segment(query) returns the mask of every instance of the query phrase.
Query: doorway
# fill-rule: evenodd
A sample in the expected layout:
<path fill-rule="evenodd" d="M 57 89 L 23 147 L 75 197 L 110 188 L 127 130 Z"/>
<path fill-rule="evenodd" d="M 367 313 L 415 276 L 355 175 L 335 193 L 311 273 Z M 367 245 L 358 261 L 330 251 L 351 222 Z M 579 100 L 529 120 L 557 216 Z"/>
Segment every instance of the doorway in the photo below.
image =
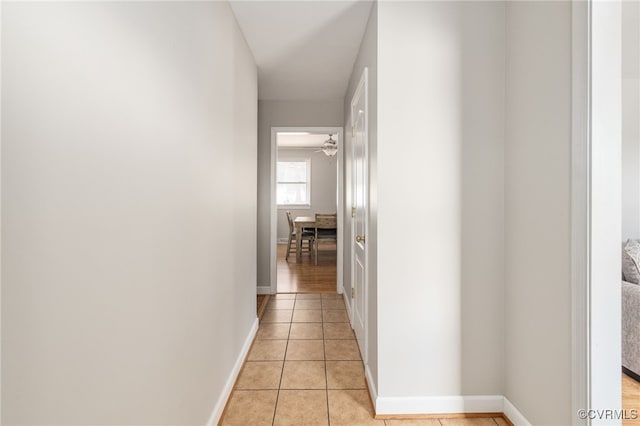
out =
<path fill-rule="evenodd" d="M 343 245 L 343 129 L 339 127 L 272 127 L 271 132 L 271 202 L 270 281 L 271 293 L 306 293 L 311 292 L 342 293 Z M 289 240 L 291 232 L 286 212 L 290 212 L 292 222 L 306 218 L 311 221 L 317 213 L 335 215 L 336 228 L 335 241 L 316 245 L 308 239 L 301 239 L 299 255 L 295 244 Z M 334 152 L 326 148 L 328 140 L 335 141 L 337 148 Z M 316 233 L 312 222 L 305 229 L 312 233 Z"/>

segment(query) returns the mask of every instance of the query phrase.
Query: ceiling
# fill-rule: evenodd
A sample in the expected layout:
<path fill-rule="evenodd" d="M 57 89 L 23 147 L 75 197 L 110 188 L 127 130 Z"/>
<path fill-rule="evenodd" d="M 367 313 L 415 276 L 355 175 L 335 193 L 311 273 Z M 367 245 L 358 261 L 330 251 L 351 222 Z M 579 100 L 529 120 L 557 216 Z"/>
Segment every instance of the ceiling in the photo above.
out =
<path fill-rule="evenodd" d="M 352 69 L 365 29 L 372 4 L 371 0 L 353 0 L 331 1 L 324 0 L 268 1 L 231 1 L 231 7 L 252 52 L 258 68 L 259 90 L 259 100 L 328 100 L 343 99 Z"/>
<path fill-rule="evenodd" d="M 322 147 L 324 142 L 329 138 L 329 134 L 305 134 L 305 135 L 293 133 L 279 133 L 277 135 L 277 144 L 278 148 L 318 148 Z M 334 135 L 332 139 L 337 140 L 337 135 Z"/>

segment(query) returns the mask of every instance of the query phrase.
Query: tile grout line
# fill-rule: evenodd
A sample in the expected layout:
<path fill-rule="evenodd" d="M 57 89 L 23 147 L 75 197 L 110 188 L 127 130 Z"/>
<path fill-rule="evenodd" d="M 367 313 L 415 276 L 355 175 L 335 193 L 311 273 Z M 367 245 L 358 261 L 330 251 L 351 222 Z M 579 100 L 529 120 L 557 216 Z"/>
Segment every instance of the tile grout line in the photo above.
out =
<path fill-rule="evenodd" d="M 287 337 L 287 342 L 285 346 L 285 351 L 283 357 L 281 374 L 277 392 L 276 401 L 274 408 L 272 419 L 272 426 L 276 425 L 275 424 L 275 419 L 282 383 L 284 372 L 286 357 L 286 353 L 287 353 L 291 328 L 293 313 L 293 309 L 292 312 L 289 324 L 289 331 Z M 295 307 L 295 301 L 294 304 Z"/>
<path fill-rule="evenodd" d="M 260 319 L 260 325 L 264 325 L 276 327 L 286 325 L 288 325 L 287 336 L 267 338 L 256 338 L 255 341 L 286 340 L 284 354 L 282 359 L 262 359 L 250 361 L 247 359 L 243 368 L 248 364 L 253 363 L 258 364 L 262 363 L 281 362 L 282 367 L 277 388 L 263 389 L 237 389 L 234 385 L 234 390 L 251 391 L 257 392 L 262 391 L 276 390 L 276 397 L 272 414 L 272 426 L 275 426 L 275 417 L 277 414 L 277 407 L 282 403 L 279 399 L 282 390 L 287 390 L 283 387 L 284 374 L 284 370 L 287 359 L 288 347 L 292 340 L 297 340 L 292 337 L 293 317 L 298 301 L 298 294 L 293 301 L 294 307 L 291 311 L 291 315 L 288 321 L 283 321 L 265 322 L 264 319 Z M 330 422 L 329 414 L 328 385 L 328 363 L 326 355 L 326 337 L 324 326 L 333 322 L 325 323 L 324 312 L 323 307 L 326 301 L 319 295 L 320 312 L 321 320 L 316 324 L 320 325 L 323 348 L 323 356 L 322 360 L 325 368 L 325 393 L 327 400 L 326 404 L 327 410 L 326 418 L 328 425 Z M 282 310 L 274 309 L 270 306 L 265 306 L 265 312 L 268 308 L 271 315 L 280 314 Z M 301 321 L 298 325 L 313 325 L 316 321 Z M 317 390 L 313 388 L 303 389 L 291 389 L 297 391 L 304 391 Z M 268 305 L 276 299 L 275 297 L 268 300 Z M 314 360 L 301 360 L 298 361 L 307 361 L 314 362 Z M 307 298 L 299 299 L 306 302 Z M 314 339 L 300 339 L 303 340 L 316 340 Z M 352 339 L 343 339 L 347 341 Z M 278 332 L 282 334 L 280 329 Z"/>
<path fill-rule="evenodd" d="M 284 376 L 284 370 L 287 359 L 286 358 L 289 345 L 292 339 L 292 328 L 294 324 L 293 317 L 295 314 L 298 301 L 306 300 L 308 299 L 298 299 L 298 295 L 296 295 L 290 319 L 288 323 L 289 327 L 286 339 L 285 352 L 282 362 L 282 369 L 279 383 L 277 391 L 277 396 L 272 419 L 272 426 L 275 426 L 275 417 L 277 413 L 277 408 L 280 402 L 279 399 L 282 389 Z M 320 304 L 321 319 L 320 324 L 322 332 L 323 356 L 325 371 L 325 388 L 327 415 L 326 413 L 327 424 L 330 425 L 330 418 L 328 374 L 328 363 L 326 353 L 326 342 L 327 338 L 324 325 L 327 324 L 332 324 L 333 322 L 325 323 L 324 312 L 324 306 L 326 301 L 320 296 L 319 300 Z M 296 389 L 296 391 L 312 390 L 314 389 Z M 354 339 L 337 339 L 335 340 L 352 340 Z M 311 323 L 304 322 L 300 324 L 313 324 Z M 334 307 L 332 299 L 330 305 Z M 345 389 L 346 390 L 360 390 L 358 389 Z M 312 339 L 301 339 L 304 340 L 314 340 Z"/>
<path fill-rule="evenodd" d="M 328 376 L 327 357 L 326 353 L 324 321 L 324 312 L 323 308 L 324 304 L 324 301 L 321 294 L 320 299 L 320 306 L 322 318 L 322 332 L 323 350 L 325 370 L 325 386 L 327 413 L 327 422 L 328 426 L 332 425 L 331 424 L 330 418 L 329 395 Z"/>

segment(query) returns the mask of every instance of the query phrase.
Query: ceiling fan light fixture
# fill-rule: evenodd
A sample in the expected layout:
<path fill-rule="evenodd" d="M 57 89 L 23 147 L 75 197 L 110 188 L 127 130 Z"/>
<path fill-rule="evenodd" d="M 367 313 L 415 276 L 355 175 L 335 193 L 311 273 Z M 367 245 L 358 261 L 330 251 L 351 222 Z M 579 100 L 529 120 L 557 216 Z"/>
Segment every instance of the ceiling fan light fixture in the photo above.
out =
<path fill-rule="evenodd" d="M 324 142 L 323 147 L 321 151 L 326 155 L 331 157 L 336 155 L 338 151 L 337 141 L 333 140 L 332 138 L 333 134 L 329 134 L 329 139 Z"/>

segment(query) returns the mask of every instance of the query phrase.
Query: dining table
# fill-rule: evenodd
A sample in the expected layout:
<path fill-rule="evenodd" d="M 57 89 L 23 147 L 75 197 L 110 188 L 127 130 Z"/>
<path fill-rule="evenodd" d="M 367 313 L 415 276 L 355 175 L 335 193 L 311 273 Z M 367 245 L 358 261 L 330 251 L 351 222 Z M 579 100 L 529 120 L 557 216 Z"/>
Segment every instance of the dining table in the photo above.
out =
<path fill-rule="evenodd" d="M 296 239 L 296 261 L 299 261 L 301 259 L 302 251 L 302 242 L 301 237 L 303 228 L 315 228 L 315 217 L 298 216 L 294 220 Z"/>

